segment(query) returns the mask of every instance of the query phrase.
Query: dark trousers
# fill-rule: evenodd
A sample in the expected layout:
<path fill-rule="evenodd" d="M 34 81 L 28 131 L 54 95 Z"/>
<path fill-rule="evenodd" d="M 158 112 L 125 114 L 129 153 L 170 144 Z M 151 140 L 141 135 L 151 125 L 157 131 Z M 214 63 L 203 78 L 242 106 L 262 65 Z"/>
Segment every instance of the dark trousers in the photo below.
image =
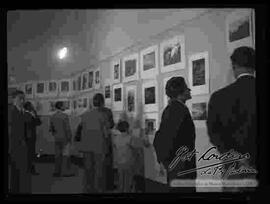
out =
<path fill-rule="evenodd" d="M 102 154 L 97 154 L 93 152 L 85 152 L 84 155 L 84 180 L 83 178 L 84 184 L 84 188 L 83 193 L 103 192 L 105 188 L 105 181 L 103 164 L 104 162 L 104 157 L 106 157 Z"/>
<path fill-rule="evenodd" d="M 61 174 L 62 170 L 63 156 L 64 142 L 60 141 L 56 141 L 55 144 L 55 166 L 54 173 Z"/>
<path fill-rule="evenodd" d="M 31 176 L 30 172 L 28 168 L 28 164 L 27 147 L 25 146 L 21 146 L 16 149 L 16 152 L 11 153 L 11 169 L 10 174 L 11 172 L 10 181 L 10 189 L 11 193 L 16 193 L 14 194 L 21 193 L 31 193 Z"/>
<path fill-rule="evenodd" d="M 113 160 L 113 153 L 111 141 L 110 139 L 107 139 L 106 144 L 107 142 L 107 152 L 105 158 L 104 165 L 105 177 L 106 185 L 106 189 L 111 190 L 114 188 L 114 177 Z"/>
<path fill-rule="evenodd" d="M 35 161 L 35 152 L 36 154 L 35 148 L 36 140 L 30 140 L 27 142 L 28 154 L 28 169 L 32 172 L 34 171 L 35 173 L 34 159 Z"/>

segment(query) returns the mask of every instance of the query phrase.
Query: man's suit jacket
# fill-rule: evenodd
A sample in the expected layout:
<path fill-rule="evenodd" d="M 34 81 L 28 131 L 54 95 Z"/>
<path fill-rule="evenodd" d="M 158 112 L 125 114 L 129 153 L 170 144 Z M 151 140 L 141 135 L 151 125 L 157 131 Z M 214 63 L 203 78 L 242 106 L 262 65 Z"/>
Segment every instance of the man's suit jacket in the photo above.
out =
<path fill-rule="evenodd" d="M 233 149 L 238 152 L 245 153 L 249 153 L 251 157 L 249 160 L 251 165 L 255 165 L 256 151 L 256 127 L 257 129 L 256 120 L 256 105 L 255 82 L 255 78 L 252 76 L 242 76 L 230 85 L 213 93 L 210 99 L 208 107 L 208 115 L 207 124 L 208 132 L 210 139 L 211 143 L 218 148 L 219 152 L 223 153 L 231 149 Z"/>
<path fill-rule="evenodd" d="M 21 112 L 13 105 L 9 106 L 9 113 L 8 120 L 10 128 L 9 148 L 11 156 L 12 157 L 16 157 L 24 156 L 21 154 L 22 152 L 26 153 L 26 143 L 27 137 L 26 124 L 26 120 L 25 113 Z"/>
<path fill-rule="evenodd" d="M 179 101 L 175 100 L 171 100 L 168 105 L 163 112 L 160 127 L 155 137 L 154 141 L 154 145 L 157 155 L 157 159 L 168 169 L 169 164 L 171 163 L 176 156 L 176 153 L 179 148 L 185 146 L 191 151 L 195 149 L 195 129 L 194 124 L 189 111 L 187 107 Z M 173 174 L 178 172 L 195 168 L 196 166 L 195 156 L 193 156 L 191 161 L 187 161 L 181 162 L 181 160 L 174 169 Z M 177 178 L 188 178 L 192 179 L 196 178 L 196 172 L 184 175 Z M 172 179 L 176 175 L 172 175 Z"/>
<path fill-rule="evenodd" d="M 70 126 L 69 119 L 67 114 L 62 112 L 63 111 L 58 111 L 52 115 L 50 121 L 50 128 L 52 133 L 55 138 L 55 141 L 60 141 L 65 143 L 71 140 L 72 135 Z"/>
<path fill-rule="evenodd" d="M 93 110 L 88 110 L 82 114 L 81 119 L 81 134 L 82 134 L 80 147 L 80 151 L 87 152 L 92 152 L 100 154 L 105 154 L 105 137 L 107 137 L 107 127 L 108 123 L 107 118 L 104 112 L 99 109 L 91 109 Z"/>
<path fill-rule="evenodd" d="M 39 117 L 37 116 L 33 116 L 30 112 L 26 111 L 25 110 L 26 121 L 27 119 L 26 123 L 27 131 L 27 138 L 29 142 L 35 142 L 36 140 L 36 127 L 40 125 L 41 125 L 41 121 Z"/>

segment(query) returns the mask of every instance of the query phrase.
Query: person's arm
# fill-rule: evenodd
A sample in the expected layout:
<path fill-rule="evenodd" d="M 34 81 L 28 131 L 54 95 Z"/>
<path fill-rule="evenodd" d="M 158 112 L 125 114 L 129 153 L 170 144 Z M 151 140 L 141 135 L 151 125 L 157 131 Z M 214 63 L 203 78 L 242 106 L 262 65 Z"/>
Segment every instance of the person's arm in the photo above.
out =
<path fill-rule="evenodd" d="M 162 115 L 162 121 L 161 119 L 160 129 L 157 131 L 156 136 L 154 141 L 154 145 L 157 155 L 159 163 L 160 162 L 164 164 L 164 166 L 169 166 L 167 165 L 171 162 L 169 160 L 170 156 L 175 154 L 176 153 L 171 151 L 173 151 L 173 139 L 177 137 L 179 129 L 180 126 L 183 120 L 184 111 L 182 111 L 180 107 L 179 107 L 175 104 L 176 105 L 172 105 L 165 109 Z"/>
<path fill-rule="evenodd" d="M 40 126 L 42 123 L 39 116 L 38 116 L 36 111 L 32 111 L 34 112 L 34 122 L 36 126 Z"/>
<path fill-rule="evenodd" d="M 50 119 L 50 120 L 49 124 L 50 122 L 49 128 L 49 132 L 51 132 L 53 136 L 55 135 L 56 131 L 54 125 L 52 121 L 52 119 Z"/>
<path fill-rule="evenodd" d="M 111 110 L 109 110 L 108 113 L 109 124 L 109 128 L 112 129 L 113 128 L 115 124 L 114 125 L 113 115 Z"/>
<path fill-rule="evenodd" d="M 68 116 L 66 116 L 64 120 L 65 126 L 66 137 L 68 142 L 70 142 L 72 138 L 72 134 L 71 130 L 70 123 Z"/>
<path fill-rule="evenodd" d="M 75 139 L 74 137 L 75 141 L 79 142 L 77 141 L 81 141 L 82 128 L 82 124 L 81 121 L 76 130 Z"/>
<path fill-rule="evenodd" d="M 222 122 L 220 119 L 220 113 L 219 113 L 222 107 L 219 107 L 218 103 L 218 99 L 214 93 L 210 98 L 208 105 L 208 111 L 206 125 L 207 123 L 207 129 L 210 141 L 214 146 L 216 146 L 219 151 L 222 152 L 224 151 L 224 145 L 222 141 L 221 135 L 223 131 Z"/>

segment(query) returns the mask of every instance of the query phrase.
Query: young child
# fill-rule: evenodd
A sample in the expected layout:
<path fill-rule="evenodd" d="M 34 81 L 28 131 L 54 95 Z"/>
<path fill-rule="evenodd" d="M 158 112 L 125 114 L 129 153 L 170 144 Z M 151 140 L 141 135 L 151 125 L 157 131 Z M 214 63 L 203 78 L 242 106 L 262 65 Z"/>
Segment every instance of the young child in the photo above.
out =
<path fill-rule="evenodd" d="M 132 147 L 131 142 L 131 136 L 129 133 L 129 123 L 125 121 L 120 121 L 117 126 L 117 130 L 114 130 L 112 134 L 113 134 L 113 144 L 115 151 L 114 153 L 115 163 L 119 173 L 119 191 L 122 192 L 130 192 L 131 188 L 132 178 L 132 172 L 131 168 L 133 163 Z"/>

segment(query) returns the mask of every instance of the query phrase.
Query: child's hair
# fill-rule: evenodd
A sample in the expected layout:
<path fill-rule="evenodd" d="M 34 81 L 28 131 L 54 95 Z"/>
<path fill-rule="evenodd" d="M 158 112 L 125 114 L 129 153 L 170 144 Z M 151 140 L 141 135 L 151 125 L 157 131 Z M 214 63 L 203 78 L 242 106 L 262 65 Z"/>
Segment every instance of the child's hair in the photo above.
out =
<path fill-rule="evenodd" d="M 129 128 L 129 123 L 126 121 L 119 121 L 117 125 L 117 129 L 121 132 L 127 132 Z"/>

